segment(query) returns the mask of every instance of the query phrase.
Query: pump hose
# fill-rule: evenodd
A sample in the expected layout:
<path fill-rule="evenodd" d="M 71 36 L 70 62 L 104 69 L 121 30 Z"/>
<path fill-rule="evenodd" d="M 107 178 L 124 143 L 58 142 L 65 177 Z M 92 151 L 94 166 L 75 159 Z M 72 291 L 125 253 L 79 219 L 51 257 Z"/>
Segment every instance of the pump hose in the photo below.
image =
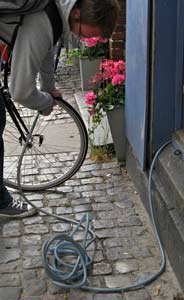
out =
<path fill-rule="evenodd" d="M 17 174 L 17 180 L 20 194 L 26 202 L 27 202 L 38 211 L 62 221 L 72 224 L 73 228 L 69 235 L 63 234 L 58 234 L 45 241 L 42 248 L 42 257 L 43 265 L 48 275 L 57 286 L 70 289 L 73 288 L 81 288 L 81 289 L 95 292 L 104 293 L 124 292 L 142 288 L 156 279 L 165 271 L 166 259 L 163 248 L 154 217 L 152 199 L 152 176 L 155 163 L 159 155 L 167 145 L 171 143 L 170 139 L 159 148 L 154 157 L 150 168 L 148 186 L 148 200 L 150 216 L 157 242 L 159 247 L 161 259 L 160 268 L 158 272 L 136 283 L 126 287 L 110 288 L 101 288 L 88 286 L 87 279 L 87 270 L 91 268 L 93 259 L 87 252 L 88 249 L 91 244 L 95 244 L 95 234 L 90 223 L 90 218 L 88 214 L 84 215 L 82 219 L 79 221 L 49 213 L 43 209 L 36 206 L 29 200 L 28 200 L 21 187 L 21 166 L 24 154 L 38 119 L 39 113 L 35 119 L 19 159 Z M 82 246 L 74 240 L 74 236 L 81 228 L 83 231 L 84 239 L 82 243 Z M 95 253 L 95 246 L 94 247 L 94 255 Z"/>

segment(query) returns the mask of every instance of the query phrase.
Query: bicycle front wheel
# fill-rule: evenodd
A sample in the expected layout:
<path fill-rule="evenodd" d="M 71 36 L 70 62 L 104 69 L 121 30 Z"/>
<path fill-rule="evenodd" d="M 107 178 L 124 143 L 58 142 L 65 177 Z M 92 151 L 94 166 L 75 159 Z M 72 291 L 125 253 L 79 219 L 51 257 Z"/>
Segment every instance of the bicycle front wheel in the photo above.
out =
<path fill-rule="evenodd" d="M 78 170 L 82 164 L 86 156 L 88 144 L 87 132 L 84 124 L 80 116 L 70 104 L 63 100 L 54 107 L 53 112 L 48 116 L 44 116 L 40 115 L 37 122 L 30 140 L 23 157 L 21 168 L 21 185 L 24 191 L 36 191 L 51 188 L 63 183 L 74 175 Z M 18 188 L 17 181 L 17 169 L 19 159 L 24 143 L 14 123 L 8 114 L 7 117 L 7 122 L 4 134 L 5 153 L 4 164 L 4 178 L 5 185 L 14 188 Z M 17 109 L 28 129 L 30 129 L 37 114 L 37 112 L 18 105 Z"/>

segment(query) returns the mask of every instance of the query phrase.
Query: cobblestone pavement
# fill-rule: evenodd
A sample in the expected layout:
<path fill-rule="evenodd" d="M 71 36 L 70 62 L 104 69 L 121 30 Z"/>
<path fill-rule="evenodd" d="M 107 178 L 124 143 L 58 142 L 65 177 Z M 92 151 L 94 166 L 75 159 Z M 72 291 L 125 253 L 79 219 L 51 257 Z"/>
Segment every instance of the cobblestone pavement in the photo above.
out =
<path fill-rule="evenodd" d="M 157 245 L 152 232 L 150 223 L 132 182 L 127 173 L 125 168 L 120 169 L 116 160 L 106 163 L 95 163 L 87 157 L 79 172 L 71 179 L 61 186 L 51 190 L 38 193 L 28 193 L 28 198 L 34 202 L 38 207 L 43 207 L 49 212 L 79 220 L 86 211 L 93 217 L 94 227 L 97 237 L 97 250 L 92 269 L 89 276 L 90 285 L 105 287 L 124 287 L 139 281 L 147 276 L 156 272 L 159 268 L 160 258 Z M 180 291 L 178 284 L 168 262 L 166 272 L 157 280 L 143 289 L 126 293 L 117 293 L 105 294 L 85 292 L 80 290 L 74 290 L 66 291 L 55 286 L 47 276 L 43 268 L 41 257 L 41 248 L 44 241 L 58 232 L 66 233 L 71 229 L 70 225 L 47 216 L 41 214 L 36 216 L 17 221 L 13 220 L 6 220 L 0 221 L 0 300 L 56 300 L 63 299 L 74 300 L 150 300 L 173 300 L 175 295 Z M 63 87 L 63 96 L 75 105 L 73 94 L 79 87 L 78 69 L 70 67 L 59 69 L 57 80 L 59 85 Z M 19 198 L 18 192 L 13 191 L 15 197 Z M 78 233 L 77 239 L 80 240 L 82 234 Z"/>

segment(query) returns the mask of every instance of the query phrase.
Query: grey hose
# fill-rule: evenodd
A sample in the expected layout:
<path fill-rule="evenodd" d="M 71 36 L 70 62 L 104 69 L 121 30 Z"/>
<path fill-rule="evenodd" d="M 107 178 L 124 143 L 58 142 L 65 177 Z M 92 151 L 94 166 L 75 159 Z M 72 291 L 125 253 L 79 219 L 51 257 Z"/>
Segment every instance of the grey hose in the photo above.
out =
<path fill-rule="evenodd" d="M 55 214 L 47 213 L 42 209 L 37 207 L 29 200 L 28 200 L 23 191 L 21 185 L 21 165 L 26 148 L 36 124 L 39 116 L 39 112 L 36 117 L 26 141 L 19 159 L 17 174 L 17 180 L 20 193 L 23 199 L 39 211 L 45 214 L 65 222 L 72 224 L 74 228 L 69 236 L 65 234 L 59 234 L 45 241 L 45 242 L 42 248 L 42 256 L 43 264 L 48 275 L 52 280 L 54 284 L 64 288 L 81 288 L 81 289 L 95 292 L 104 293 L 125 292 L 142 288 L 156 279 L 165 271 L 166 260 L 163 248 L 156 224 L 153 212 L 152 197 L 152 176 L 155 163 L 159 155 L 163 150 L 171 141 L 167 142 L 159 148 L 154 157 L 150 168 L 148 188 L 148 200 L 150 216 L 156 239 L 158 243 L 160 252 L 161 260 L 160 268 L 158 272 L 132 285 L 126 287 L 112 288 L 105 288 L 91 287 L 87 285 L 87 271 L 92 267 L 92 257 L 89 256 L 87 252 L 89 246 L 93 243 L 95 243 L 95 234 L 91 228 L 89 215 L 87 213 L 79 222 L 72 219 L 59 216 Z M 83 229 L 84 238 L 82 246 L 74 240 L 74 235 L 79 229 Z M 63 259 L 65 257 L 69 258 L 68 262 Z M 70 259 L 71 255 L 72 259 Z"/>

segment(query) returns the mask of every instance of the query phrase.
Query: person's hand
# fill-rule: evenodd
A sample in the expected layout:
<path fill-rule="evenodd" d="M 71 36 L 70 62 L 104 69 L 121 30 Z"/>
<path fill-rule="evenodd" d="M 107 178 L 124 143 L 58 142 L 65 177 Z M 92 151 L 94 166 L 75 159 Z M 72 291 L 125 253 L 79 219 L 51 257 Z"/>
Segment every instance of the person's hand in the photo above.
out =
<path fill-rule="evenodd" d="M 52 101 L 52 106 L 49 110 L 45 110 L 44 112 L 39 111 L 41 112 L 39 113 L 45 116 L 48 116 L 53 110 L 53 108 L 56 104 L 56 100 L 54 99 L 61 98 L 62 98 L 62 94 L 61 93 L 58 89 L 54 89 L 51 93 L 50 91 L 50 95 L 52 96 L 53 103 Z"/>
<path fill-rule="evenodd" d="M 53 106 L 57 104 L 56 103 L 55 98 L 62 98 L 62 92 L 61 94 L 60 90 L 56 89 L 52 91 L 51 94 L 53 98 Z"/>

